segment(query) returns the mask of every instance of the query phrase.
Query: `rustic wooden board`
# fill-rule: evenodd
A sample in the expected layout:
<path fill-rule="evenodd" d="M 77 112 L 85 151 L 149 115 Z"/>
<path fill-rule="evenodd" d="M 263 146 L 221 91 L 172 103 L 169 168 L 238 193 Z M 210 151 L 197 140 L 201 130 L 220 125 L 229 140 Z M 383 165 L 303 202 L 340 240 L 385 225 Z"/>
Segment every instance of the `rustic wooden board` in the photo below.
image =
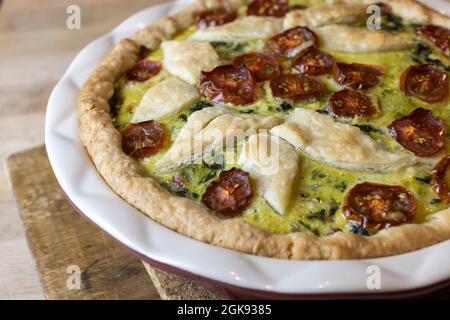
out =
<path fill-rule="evenodd" d="M 159 296 L 140 261 L 131 255 L 108 236 L 75 212 L 64 196 L 51 170 L 44 147 L 40 147 L 10 156 L 8 160 L 11 180 L 25 229 L 29 245 L 34 256 L 41 281 L 47 299 L 157 299 Z M 67 269 L 71 265 L 80 267 L 81 275 L 80 289 L 68 289 L 67 284 L 69 277 Z"/>
<path fill-rule="evenodd" d="M 193 280 L 180 276 L 172 274 L 162 270 L 152 267 L 146 263 L 144 265 L 162 299 L 167 300 L 229 300 L 233 298 L 227 291 L 207 283 L 201 281 Z"/>
<path fill-rule="evenodd" d="M 42 146 L 13 155 L 8 160 L 8 166 L 13 187 L 30 247 L 34 257 L 45 295 L 49 299 L 159 299 L 161 294 L 162 299 L 219 299 L 228 298 L 225 292 L 211 287 L 205 284 L 167 273 L 149 266 L 145 266 L 109 236 L 77 213 L 68 202 L 58 184 L 51 169 L 44 147 Z M 68 266 L 79 266 L 81 273 L 80 289 L 69 289 L 66 284 L 70 276 L 67 272 Z M 151 280 L 155 281 L 156 287 Z"/>

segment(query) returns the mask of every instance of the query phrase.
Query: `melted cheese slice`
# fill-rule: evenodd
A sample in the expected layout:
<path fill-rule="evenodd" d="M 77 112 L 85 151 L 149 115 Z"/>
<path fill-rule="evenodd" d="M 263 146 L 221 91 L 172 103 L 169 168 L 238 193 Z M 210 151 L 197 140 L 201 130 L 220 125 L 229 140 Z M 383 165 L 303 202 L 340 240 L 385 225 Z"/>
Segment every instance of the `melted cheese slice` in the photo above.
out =
<path fill-rule="evenodd" d="M 295 179 L 298 171 L 299 155 L 293 146 L 278 137 L 272 136 L 266 133 L 260 133 L 249 137 L 248 141 L 244 144 L 238 162 L 244 170 L 248 172 L 256 185 L 256 192 L 265 199 L 274 210 L 281 214 L 284 214 L 289 204 L 291 197 Z"/>
<path fill-rule="evenodd" d="M 150 120 L 158 120 L 178 111 L 197 100 L 200 96 L 197 88 L 175 77 L 171 77 L 150 88 L 145 94 L 138 106 L 130 123 L 138 123 Z"/>
<path fill-rule="evenodd" d="M 201 71 L 210 71 L 220 64 L 219 56 L 218 55 L 209 42 L 187 41 L 164 41 L 161 46 L 164 54 L 163 63 L 164 67 L 172 74 L 193 85 L 196 85 L 199 81 Z"/>
<path fill-rule="evenodd" d="M 295 147 L 304 151 L 307 155 L 316 160 L 327 164 L 334 167 L 357 171 L 380 172 L 385 172 L 396 171 L 402 167 L 412 163 L 416 160 L 414 156 L 407 154 L 398 154 L 390 152 L 382 143 L 373 139 L 358 128 L 354 126 L 338 122 L 329 116 L 323 115 L 311 110 L 297 108 L 286 123 L 273 128 L 269 133 L 280 137 L 291 143 Z"/>
<path fill-rule="evenodd" d="M 357 3 L 359 4 L 336 3 L 338 4 L 327 4 L 317 5 L 304 10 L 295 10 L 287 14 L 284 20 L 284 29 L 288 29 L 299 26 L 304 26 L 312 28 L 329 24 L 333 24 L 350 23 L 361 20 L 366 18 L 367 5 Z"/>
<path fill-rule="evenodd" d="M 436 24 L 441 25 L 447 28 L 450 28 L 450 19 L 446 16 L 436 11 L 427 8 L 416 0 L 401 0 L 389 1 L 367 0 L 326 0 L 330 3 L 338 3 L 343 2 L 355 5 L 363 3 L 367 5 L 375 4 L 381 2 L 388 4 L 392 8 L 392 12 L 396 15 L 402 18 L 405 22 L 409 23 L 430 24 Z"/>
<path fill-rule="evenodd" d="M 264 39 L 272 36 L 282 31 L 283 19 L 279 18 L 249 16 L 221 26 L 199 30 L 190 37 L 191 40 L 204 41 L 245 41 L 257 39 Z"/>
<path fill-rule="evenodd" d="M 274 116 L 261 116 L 249 114 L 240 114 L 230 110 L 220 107 L 214 107 L 201 110 L 194 113 L 190 116 L 186 124 L 181 130 L 173 144 L 156 166 L 163 170 L 169 170 L 175 167 L 188 163 L 202 163 L 202 159 L 209 159 L 210 155 L 214 153 L 218 154 L 224 149 L 236 146 L 248 136 L 255 134 L 258 129 L 269 129 L 279 124 L 281 120 Z"/>
<path fill-rule="evenodd" d="M 447 28 L 450 28 L 450 19 L 446 16 L 436 11 L 427 8 L 421 4 L 416 1 L 408 0 L 398 0 L 394 1 L 391 1 L 388 3 L 392 8 L 393 13 L 401 17 L 408 22 L 412 23 L 429 24 L 436 24 L 441 25 Z"/>
<path fill-rule="evenodd" d="M 359 53 L 378 52 L 400 50 L 414 46 L 414 42 L 412 40 L 399 36 L 393 35 L 387 32 L 379 30 L 370 30 L 366 28 L 359 28 L 342 25 L 327 25 L 321 27 L 315 28 L 314 31 L 320 39 L 320 45 L 322 49 L 329 51 L 337 51 L 353 53 Z"/>

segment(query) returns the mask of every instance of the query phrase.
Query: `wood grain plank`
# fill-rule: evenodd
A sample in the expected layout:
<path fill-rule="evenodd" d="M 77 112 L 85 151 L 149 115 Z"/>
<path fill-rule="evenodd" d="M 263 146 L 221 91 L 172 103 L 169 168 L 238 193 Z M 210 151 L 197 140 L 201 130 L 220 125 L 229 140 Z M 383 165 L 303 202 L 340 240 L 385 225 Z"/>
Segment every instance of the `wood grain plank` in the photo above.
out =
<path fill-rule="evenodd" d="M 112 239 L 78 214 L 67 201 L 54 176 L 49 164 L 44 147 L 39 147 L 11 156 L 7 161 L 13 188 L 21 214 L 29 244 L 33 254 L 44 290 L 45 296 L 49 299 L 158 299 L 159 295 L 152 283 L 140 261 L 120 246 Z M 78 266 L 81 272 L 81 284 L 80 289 L 71 290 L 67 286 L 69 275 L 67 273 L 68 267 L 73 265 Z"/>
<path fill-rule="evenodd" d="M 162 299 L 167 300 L 229 300 L 233 298 L 227 291 L 223 289 L 202 281 L 194 280 L 181 276 L 173 274 L 167 272 L 153 267 L 146 263 L 143 263 L 147 271 Z"/>

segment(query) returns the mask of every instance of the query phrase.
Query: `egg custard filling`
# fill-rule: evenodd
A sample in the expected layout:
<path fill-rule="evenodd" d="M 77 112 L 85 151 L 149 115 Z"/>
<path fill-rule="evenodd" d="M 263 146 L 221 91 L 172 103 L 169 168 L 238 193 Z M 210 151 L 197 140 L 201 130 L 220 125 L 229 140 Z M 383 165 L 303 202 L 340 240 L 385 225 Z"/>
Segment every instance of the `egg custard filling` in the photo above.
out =
<path fill-rule="evenodd" d="M 143 50 L 140 62 L 116 81 L 114 95 L 110 102 L 114 125 L 122 134 L 124 151 L 139 160 L 143 172 L 173 194 L 200 203 L 222 218 L 241 216 L 249 223 L 273 234 L 285 234 L 298 231 L 322 237 L 338 232 L 372 235 L 382 229 L 406 223 L 423 223 L 427 216 L 448 207 L 446 156 L 449 152 L 450 108 L 448 97 L 448 77 L 450 69 L 450 59 L 441 42 L 427 26 L 408 24 L 384 7 L 381 33 L 394 39 L 392 47 L 380 48 L 372 52 L 360 52 L 358 42 L 349 50 L 350 43 L 324 43 L 329 26 L 294 26 L 286 31 L 270 32 L 263 37 L 230 36 L 231 28 L 208 32 L 247 19 L 246 8 L 232 12 L 225 10 L 199 13 L 196 24 L 152 52 Z M 185 141 L 179 136 L 187 135 L 192 118 L 206 119 L 204 130 L 213 124 L 229 126 L 246 124 L 246 129 L 256 129 L 256 135 L 247 135 L 222 151 L 196 161 L 168 161 L 166 156 Z M 277 177 L 266 177 L 252 159 L 252 149 L 260 139 L 274 140 L 280 147 L 284 171 Z M 150 89 L 160 90 L 161 84 L 174 87 L 174 101 L 159 101 L 146 96 Z M 330 25 L 341 30 L 362 28 L 361 19 Z M 202 73 L 196 78 L 186 57 L 192 55 L 193 62 L 200 60 Z M 298 1 L 290 5 L 296 11 L 307 10 L 309 3 Z M 184 90 L 181 96 L 175 94 L 177 90 Z"/>

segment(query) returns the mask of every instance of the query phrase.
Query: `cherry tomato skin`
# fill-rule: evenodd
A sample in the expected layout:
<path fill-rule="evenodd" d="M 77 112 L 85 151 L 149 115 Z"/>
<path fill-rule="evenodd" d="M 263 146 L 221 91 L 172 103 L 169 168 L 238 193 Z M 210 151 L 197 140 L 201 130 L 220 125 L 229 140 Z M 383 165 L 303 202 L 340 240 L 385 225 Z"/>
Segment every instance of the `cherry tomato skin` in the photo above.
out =
<path fill-rule="evenodd" d="M 308 45 L 318 46 L 318 39 L 316 35 L 313 31 L 306 27 L 295 27 L 287 30 L 270 38 L 267 42 L 268 47 L 275 55 L 284 57 L 291 58 L 298 54 L 303 49 L 302 46 Z"/>
<path fill-rule="evenodd" d="M 292 68 L 298 73 L 313 76 L 325 75 L 332 74 L 334 64 L 336 63 L 334 57 L 312 46 L 302 51 L 294 57 L 292 64 Z"/>
<path fill-rule="evenodd" d="M 450 156 L 446 156 L 438 162 L 431 172 L 431 182 L 433 191 L 446 203 L 450 203 L 450 189 L 446 181 L 446 173 L 449 168 L 450 164 Z"/>
<path fill-rule="evenodd" d="M 418 156 L 431 156 L 441 151 L 444 147 L 444 123 L 441 121 L 434 118 L 432 112 L 423 108 L 419 108 L 410 114 L 402 118 L 395 120 L 389 127 L 391 136 L 392 136 L 404 147 Z"/>
<path fill-rule="evenodd" d="M 250 204 L 253 197 L 253 189 L 251 185 L 248 173 L 236 168 L 234 168 L 228 171 L 225 171 L 220 174 L 219 179 L 211 183 L 206 190 L 202 198 L 202 201 L 207 207 L 215 212 L 227 217 L 234 217 L 238 216 L 246 210 Z"/>
<path fill-rule="evenodd" d="M 318 80 L 314 78 L 307 76 L 296 74 L 285 74 L 271 81 L 271 87 L 273 95 L 278 98 L 290 100 L 294 101 L 298 101 L 305 100 L 322 97 L 326 92 L 324 85 Z"/>
<path fill-rule="evenodd" d="M 256 0 L 249 4 L 247 11 L 247 16 L 265 16 L 280 17 L 284 17 L 290 10 L 290 8 L 288 0 Z"/>
<path fill-rule="evenodd" d="M 143 159 L 153 155 L 160 151 L 164 144 L 164 131 L 158 122 L 153 120 L 137 124 L 130 124 L 122 133 L 122 148 L 125 153 L 137 159 Z"/>
<path fill-rule="evenodd" d="M 160 73 L 162 66 L 159 62 L 147 60 L 141 60 L 131 69 L 127 72 L 126 76 L 129 81 L 142 82 L 146 81 Z"/>
<path fill-rule="evenodd" d="M 219 26 L 233 21 L 237 19 L 239 13 L 235 10 L 221 7 L 219 8 L 211 9 L 196 13 L 195 16 L 195 21 L 199 29 L 206 29 L 204 28 Z"/>
<path fill-rule="evenodd" d="M 365 182 L 356 185 L 347 194 L 344 202 L 343 211 L 347 219 L 356 223 L 361 227 L 373 230 L 379 230 L 409 222 L 415 217 L 417 209 L 416 199 L 408 190 L 401 186 L 385 185 Z"/>
<path fill-rule="evenodd" d="M 439 102 L 444 100 L 448 97 L 449 89 L 449 79 L 447 73 L 442 71 L 434 64 L 423 64 L 419 65 L 414 65 L 405 70 L 400 79 L 400 89 L 408 96 L 412 96 L 429 103 Z"/>
<path fill-rule="evenodd" d="M 328 102 L 328 108 L 331 112 L 337 116 L 344 118 L 353 118 L 357 117 L 366 118 L 370 118 L 374 116 L 379 113 L 380 109 L 379 104 L 376 98 L 367 94 L 363 92 L 350 89 L 345 89 L 338 92 L 333 93 L 330 98 Z"/>
<path fill-rule="evenodd" d="M 233 62 L 234 65 L 240 67 L 245 67 L 250 70 L 256 81 L 259 82 L 269 81 L 274 79 L 281 75 L 281 66 L 279 62 L 272 56 L 264 53 L 259 53 L 250 53 L 239 56 L 234 59 Z"/>
<path fill-rule="evenodd" d="M 385 71 L 383 66 L 375 65 L 359 64 L 355 63 L 351 64 L 341 63 L 336 63 L 333 68 L 333 76 L 335 81 L 345 87 L 357 90 L 364 90 L 369 89 L 377 85 L 381 80 L 381 76 L 385 75 Z"/>
<path fill-rule="evenodd" d="M 429 41 L 442 51 L 445 55 L 450 56 L 450 30 L 446 28 L 440 26 L 434 25 L 424 25 L 416 27 L 416 34 L 422 36 L 424 39 Z"/>
<path fill-rule="evenodd" d="M 256 84 L 253 77 L 248 69 L 244 67 L 237 67 L 233 65 L 224 65 L 216 68 L 210 72 L 202 72 L 199 87 L 201 94 L 210 100 L 222 104 L 246 105 L 255 102 L 258 98 L 258 94 Z"/>

